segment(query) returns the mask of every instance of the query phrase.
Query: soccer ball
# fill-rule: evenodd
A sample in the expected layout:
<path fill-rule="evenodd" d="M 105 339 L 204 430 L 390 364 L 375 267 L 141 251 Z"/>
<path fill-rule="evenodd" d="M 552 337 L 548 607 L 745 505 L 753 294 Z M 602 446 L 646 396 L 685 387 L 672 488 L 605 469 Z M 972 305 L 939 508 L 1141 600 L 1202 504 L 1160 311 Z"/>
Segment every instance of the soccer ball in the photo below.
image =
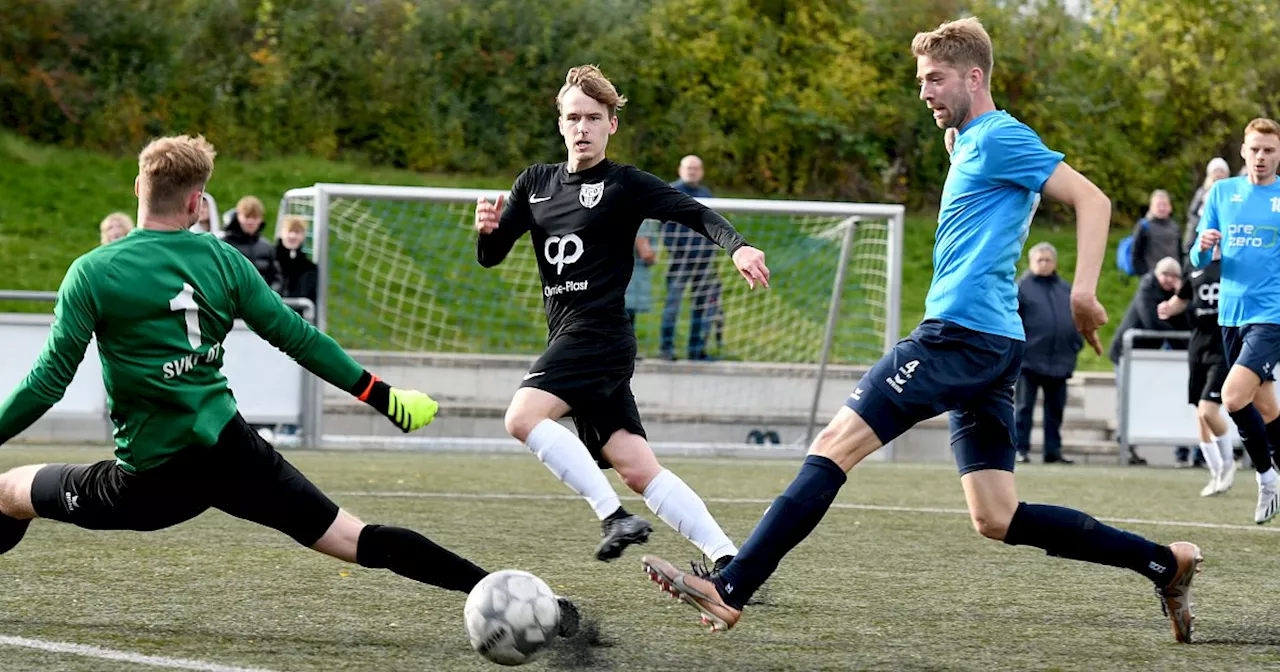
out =
<path fill-rule="evenodd" d="M 470 593 L 464 607 L 465 627 L 472 647 L 490 661 L 504 665 L 520 665 L 534 660 L 556 635 L 560 614 L 557 598 L 546 583 L 532 574 L 517 570 L 505 570 L 490 574 L 480 581 Z"/>

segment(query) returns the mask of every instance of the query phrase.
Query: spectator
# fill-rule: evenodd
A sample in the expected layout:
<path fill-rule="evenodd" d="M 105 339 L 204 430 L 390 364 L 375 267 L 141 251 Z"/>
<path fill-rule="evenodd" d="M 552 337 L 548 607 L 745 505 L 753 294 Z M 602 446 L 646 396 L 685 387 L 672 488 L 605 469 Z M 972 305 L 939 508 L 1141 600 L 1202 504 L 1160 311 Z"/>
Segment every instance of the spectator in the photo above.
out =
<path fill-rule="evenodd" d="M 1123 338 L 1126 332 L 1132 329 L 1163 331 L 1189 330 L 1190 325 L 1184 313 L 1162 321 L 1157 315 L 1159 304 L 1176 295 L 1181 286 L 1181 266 L 1175 258 L 1167 257 L 1156 263 L 1155 270 L 1142 276 L 1137 291 L 1115 333 L 1109 348 L 1109 358 L 1115 367 L 1118 391 L 1123 382 L 1120 364 Z M 1174 345 L 1161 338 L 1136 338 L 1133 342 L 1134 349 L 1159 349 L 1167 347 L 1185 348 L 1185 343 L 1179 342 Z M 1131 444 L 1129 464 L 1146 464 L 1145 460 L 1137 455 L 1135 448 Z"/>
<path fill-rule="evenodd" d="M 1172 207 L 1169 195 L 1165 190 L 1157 190 L 1151 193 L 1149 208 L 1144 218 L 1140 219 L 1135 228 L 1132 251 L 1132 260 L 1134 275 L 1144 276 L 1152 271 L 1158 261 L 1169 256 L 1181 265 L 1188 250 L 1182 246 L 1180 233 L 1175 222 L 1171 219 Z"/>
<path fill-rule="evenodd" d="M 689 286 L 691 293 L 691 307 L 688 357 L 692 360 L 706 360 L 705 335 L 708 305 L 718 305 L 720 288 L 713 260 L 719 249 L 713 241 L 674 222 L 667 222 L 662 225 L 663 243 L 671 256 L 666 278 L 666 291 L 660 329 L 661 357 L 669 361 L 676 359 L 674 341 L 676 326 L 685 288 Z M 682 158 L 678 169 L 679 179 L 671 186 L 695 198 L 710 198 L 713 194 L 702 184 L 703 166 L 700 157 L 689 155 Z"/>
<path fill-rule="evenodd" d="M 317 299 L 318 270 L 316 264 L 310 259 L 302 248 L 308 234 L 308 224 L 305 218 L 297 216 L 289 216 L 284 218 L 280 228 L 280 236 L 275 249 L 275 258 L 280 270 L 280 294 L 286 298 L 307 298 L 314 303 Z"/>
<path fill-rule="evenodd" d="M 1018 462 L 1028 462 L 1037 388 L 1044 390 L 1044 462 L 1070 464 L 1074 462 L 1062 454 L 1060 430 L 1067 398 L 1067 380 L 1073 375 L 1078 353 L 1083 346 L 1083 339 L 1075 327 L 1070 306 L 1071 285 L 1056 273 L 1057 257 L 1056 249 L 1049 242 L 1041 242 L 1031 248 L 1029 255 L 1029 270 L 1018 282 L 1019 314 L 1023 321 L 1026 343 L 1022 368 L 1016 387 L 1017 438 Z"/>
<path fill-rule="evenodd" d="M 126 236 L 134 227 L 134 223 L 130 217 L 126 214 L 121 212 L 115 212 L 110 214 L 100 222 L 100 245 L 106 245 Z"/>
<path fill-rule="evenodd" d="M 190 230 L 199 233 L 211 233 L 220 238 L 223 236 L 223 232 L 218 223 L 217 209 L 213 197 L 206 192 L 203 196 L 197 220 Z"/>
<path fill-rule="evenodd" d="M 657 222 L 653 220 L 645 220 L 640 226 L 634 246 L 634 263 L 632 276 L 625 293 L 626 311 L 634 331 L 638 314 L 649 312 L 652 308 L 652 282 L 650 268 L 656 261 L 657 234 Z"/>
<path fill-rule="evenodd" d="M 264 220 L 264 208 L 262 202 L 254 196 L 244 196 L 238 203 L 227 224 L 224 240 L 235 247 L 251 261 L 267 283 L 274 291 L 280 291 L 280 272 L 272 246 L 259 238 Z"/>
<path fill-rule="evenodd" d="M 1209 162 L 1206 168 L 1206 174 L 1202 185 L 1197 188 L 1190 203 L 1187 213 L 1186 229 L 1184 233 L 1183 249 L 1188 250 L 1195 241 L 1197 228 L 1203 206 L 1210 189 L 1215 182 L 1230 176 L 1230 170 L 1227 161 L 1220 157 L 1216 157 Z"/>

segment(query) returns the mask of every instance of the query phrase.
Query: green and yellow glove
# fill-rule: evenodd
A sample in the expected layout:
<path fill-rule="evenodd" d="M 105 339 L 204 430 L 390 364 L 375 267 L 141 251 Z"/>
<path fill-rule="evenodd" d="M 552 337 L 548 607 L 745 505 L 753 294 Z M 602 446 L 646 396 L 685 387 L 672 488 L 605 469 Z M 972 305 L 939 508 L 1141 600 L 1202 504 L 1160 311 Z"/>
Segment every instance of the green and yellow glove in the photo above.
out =
<path fill-rule="evenodd" d="M 393 388 L 366 371 L 351 391 L 353 395 L 373 408 L 386 417 L 403 432 L 408 433 L 419 429 L 431 423 L 438 410 L 439 404 L 428 395 L 420 391 Z"/>

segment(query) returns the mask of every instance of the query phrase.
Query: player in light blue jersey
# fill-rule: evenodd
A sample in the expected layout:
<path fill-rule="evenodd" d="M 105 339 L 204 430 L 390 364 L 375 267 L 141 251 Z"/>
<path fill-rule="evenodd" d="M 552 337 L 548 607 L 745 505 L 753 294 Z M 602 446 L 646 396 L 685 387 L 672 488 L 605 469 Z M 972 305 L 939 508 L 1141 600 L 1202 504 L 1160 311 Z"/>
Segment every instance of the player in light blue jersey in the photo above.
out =
<path fill-rule="evenodd" d="M 1079 242 L 1071 305 L 1077 328 L 1098 353 L 1102 353 L 1096 330 L 1107 318 L 1095 295 L 1109 230 L 1110 202 L 1096 186 L 1064 163 L 1062 154 L 1048 150 L 1032 130 L 995 106 L 988 86 L 993 63 L 991 40 L 976 18 L 967 18 L 916 36 L 911 48 L 917 59 L 921 93 L 939 128 L 957 130 L 942 199 L 934 255 L 935 275 L 927 300 L 925 321 L 866 373 L 842 408 L 814 441 L 796 479 L 774 502 L 732 563 L 710 576 L 687 574 L 658 557 L 643 558 L 650 578 L 700 611 L 713 630 L 725 630 L 737 623 L 748 600 L 788 553 L 817 526 L 846 480 L 846 473 L 867 456 L 920 421 L 950 410 L 952 445 L 974 528 L 983 536 L 1009 544 L 1036 546 L 1050 555 L 1131 569 L 1151 579 L 1179 642 L 1191 641 L 1191 582 L 1202 560 L 1199 548 L 1184 541 L 1165 546 L 1108 526 L 1077 510 L 1020 502 L 1015 488 L 1014 388 L 1024 350 L 1024 336 L 1017 308 L 1015 273 L 1037 192 L 1075 208 Z"/>
<path fill-rule="evenodd" d="M 1272 448 L 1280 447 L 1280 426 L 1274 389 L 1274 368 L 1280 357 L 1280 186 L 1276 173 L 1280 158 L 1280 123 L 1263 117 L 1250 122 L 1246 128 L 1240 156 L 1246 161 L 1246 175 L 1220 180 L 1210 189 L 1197 230 L 1199 239 L 1190 251 L 1191 262 L 1202 269 L 1212 261 L 1214 247 L 1221 247 L 1221 279 L 1219 299 L 1219 322 L 1230 369 L 1222 389 L 1222 402 L 1236 425 L 1257 472 L 1259 493 L 1254 522 L 1264 524 L 1280 513 L 1280 485 L 1273 462 Z"/>

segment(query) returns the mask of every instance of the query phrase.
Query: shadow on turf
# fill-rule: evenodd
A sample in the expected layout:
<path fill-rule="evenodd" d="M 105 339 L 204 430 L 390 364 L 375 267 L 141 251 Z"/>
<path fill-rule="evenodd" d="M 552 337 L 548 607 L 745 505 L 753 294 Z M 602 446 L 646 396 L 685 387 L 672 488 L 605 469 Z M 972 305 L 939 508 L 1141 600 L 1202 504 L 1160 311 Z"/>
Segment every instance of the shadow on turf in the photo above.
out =
<path fill-rule="evenodd" d="M 611 647 L 615 644 L 604 636 L 597 620 L 584 617 L 575 635 L 557 640 L 551 647 L 547 660 L 551 666 L 564 669 L 591 669 L 595 670 L 612 669 L 612 666 L 598 657 L 597 649 Z"/>
<path fill-rule="evenodd" d="M 1193 641 L 1195 646 L 1280 646 L 1280 626 L 1272 625 L 1248 625 L 1214 624 L 1207 632 L 1197 629 Z"/>

